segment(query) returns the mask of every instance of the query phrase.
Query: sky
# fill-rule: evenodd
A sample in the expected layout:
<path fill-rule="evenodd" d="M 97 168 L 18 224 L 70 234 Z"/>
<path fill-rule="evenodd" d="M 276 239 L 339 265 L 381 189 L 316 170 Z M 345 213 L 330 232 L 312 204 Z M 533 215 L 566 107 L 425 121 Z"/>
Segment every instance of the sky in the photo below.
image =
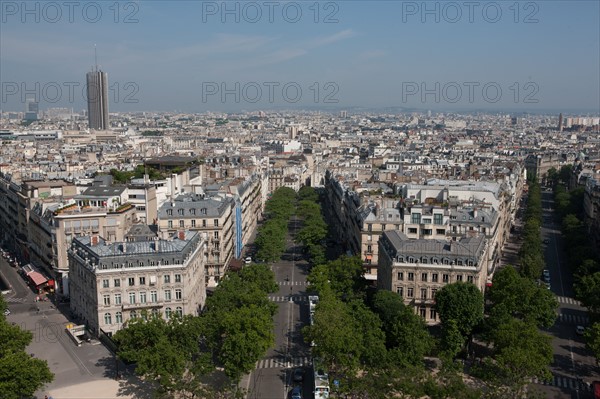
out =
<path fill-rule="evenodd" d="M 26 98 L 37 97 L 42 111 L 52 107 L 67 107 L 79 111 L 86 108 L 85 74 L 95 68 L 94 47 L 100 69 L 108 73 L 110 112 L 146 111 L 217 112 L 302 108 L 313 109 L 397 108 L 440 111 L 481 110 L 516 112 L 563 112 L 567 114 L 600 114 L 600 1 L 425 1 L 254 1 L 164 1 L 26 2 L 0 1 L 0 108 L 4 111 L 24 111 Z"/>

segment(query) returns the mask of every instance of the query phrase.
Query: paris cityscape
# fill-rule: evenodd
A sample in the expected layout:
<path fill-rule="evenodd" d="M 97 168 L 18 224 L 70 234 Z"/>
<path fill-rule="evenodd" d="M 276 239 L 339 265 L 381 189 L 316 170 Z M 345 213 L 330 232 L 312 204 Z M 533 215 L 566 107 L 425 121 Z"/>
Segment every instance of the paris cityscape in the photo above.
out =
<path fill-rule="evenodd" d="M 517 1 L 513 2 L 393 1 L 175 1 L 92 2 L 2 1 L 0 9 L 0 399 L 162 399 L 505 398 L 600 399 L 600 3 L 595 1 Z"/>

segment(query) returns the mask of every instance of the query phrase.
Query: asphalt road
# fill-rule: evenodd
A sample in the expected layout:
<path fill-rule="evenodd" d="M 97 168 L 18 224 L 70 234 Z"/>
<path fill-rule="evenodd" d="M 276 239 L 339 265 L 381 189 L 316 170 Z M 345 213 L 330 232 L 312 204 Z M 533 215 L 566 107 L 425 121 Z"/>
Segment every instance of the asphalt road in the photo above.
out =
<path fill-rule="evenodd" d="M 266 356 L 257 363 L 257 367 L 249 376 L 247 381 L 248 399 L 288 399 L 294 384 L 292 377 L 293 370 L 298 367 L 303 368 L 305 375 L 302 385 L 305 399 L 312 398 L 312 382 L 310 378 L 310 346 L 304 343 L 301 331 L 302 327 L 309 323 L 309 314 L 306 287 L 306 278 L 308 274 L 308 264 L 303 257 L 301 245 L 296 245 L 293 241 L 293 236 L 301 225 L 293 218 L 289 226 L 289 233 L 287 239 L 287 249 L 282 259 L 272 265 L 272 269 L 279 287 L 278 292 L 270 295 L 270 299 L 278 304 L 278 311 L 274 318 L 275 326 L 275 346 L 269 350 Z"/>
<path fill-rule="evenodd" d="M 559 302 L 558 318 L 554 326 L 547 331 L 553 338 L 552 343 L 554 354 L 554 360 L 551 368 L 553 380 L 537 386 L 545 393 L 545 397 L 558 399 L 569 398 L 585 399 L 592 398 L 591 385 L 593 381 L 600 380 L 600 370 L 593 355 L 586 349 L 583 337 L 578 335 L 575 330 L 578 325 L 587 326 L 589 322 L 586 308 L 582 307 L 574 298 L 572 274 L 567 265 L 563 239 L 560 230 L 559 221 L 553 211 L 553 193 L 542 191 L 543 223 L 541 231 L 542 239 L 549 239 L 548 244 L 544 244 L 544 254 L 547 268 L 550 272 L 551 289 L 556 295 Z"/>

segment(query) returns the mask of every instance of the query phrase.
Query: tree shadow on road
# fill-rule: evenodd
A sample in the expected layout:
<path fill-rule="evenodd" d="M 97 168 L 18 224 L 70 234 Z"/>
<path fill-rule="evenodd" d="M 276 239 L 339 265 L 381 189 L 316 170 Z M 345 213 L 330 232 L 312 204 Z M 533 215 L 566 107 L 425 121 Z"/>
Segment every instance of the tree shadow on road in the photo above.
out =
<path fill-rule="evenodd" d="M 119 384 L 117 395 L 117 397 L 130 397 L 138 399 L 153 399 L 156 386 L 153 381 L 144 381 L 134 373 L 134 368 L 131 366 L 126 366 L 120 361 L 118 361 L 118 373 L 114 356 L 108 356 L 99 359 L 96 364 L 96 366 L 104 368 L 103 376 L 114 380 L 117 379 Z"/>

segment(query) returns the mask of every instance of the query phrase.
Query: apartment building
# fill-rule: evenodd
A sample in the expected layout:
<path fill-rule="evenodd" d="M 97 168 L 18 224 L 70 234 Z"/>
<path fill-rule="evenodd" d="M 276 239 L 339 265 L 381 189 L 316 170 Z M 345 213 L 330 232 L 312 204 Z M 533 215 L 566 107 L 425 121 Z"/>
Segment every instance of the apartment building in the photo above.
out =
<path fill-rule="evenodd" d="M 130 242 L 109 242 L 96 235 L 75 238 L 69 251 L 69 272 L 70 276 L 71 310 L 88 328 L 93 334 L 98 335 L 102 331 L 109 336 L 125 326 L 130 319 L 155 315 L 168 318 L 175 314 L 182 315 L 198 315 L 205 303 L 206 295 L 204 258 L 207 242 L 201 232 L 180 231 L 173 239 L 167 240 L 162 239 Z"/>
<path fill-rule="evenodd" d="M 205 265 L 205 277 L 207 286 L 212 287 L 216 286 L 225 274 L 230 261 L 234 255 L 235 211 L 235 200 L 231 197 L 217 196 L 209 198 L 196 194 L 184 194 L 166 203 L 159 209 L 157 222 L 161 237 L 166 238 L 183 229 L 205 233 L 207 237 L 207 244 L 204 256 L 206 260 Z"/>
<path fill-rule="evenodd" d="M 414 308 L 416 313 L 423 317 L 428 324 L 434 324 L 438 322 L 438 316 L 435 310 L 435 295 L 437 291 L 447 284 L 459 281 L 474 283 L 481 291 L 485 289 L 488 275 L 486 265 L 488 257 L 488 247 L 486 238 L 481 235 L 463 238 L 455 241 L 451 241 L 432 239 L 412 239 L 400 231 L 393 230 L 384 232 L 379 242 L 378 288 L 397 292 L 403 299 L 405 304 Z"/>

